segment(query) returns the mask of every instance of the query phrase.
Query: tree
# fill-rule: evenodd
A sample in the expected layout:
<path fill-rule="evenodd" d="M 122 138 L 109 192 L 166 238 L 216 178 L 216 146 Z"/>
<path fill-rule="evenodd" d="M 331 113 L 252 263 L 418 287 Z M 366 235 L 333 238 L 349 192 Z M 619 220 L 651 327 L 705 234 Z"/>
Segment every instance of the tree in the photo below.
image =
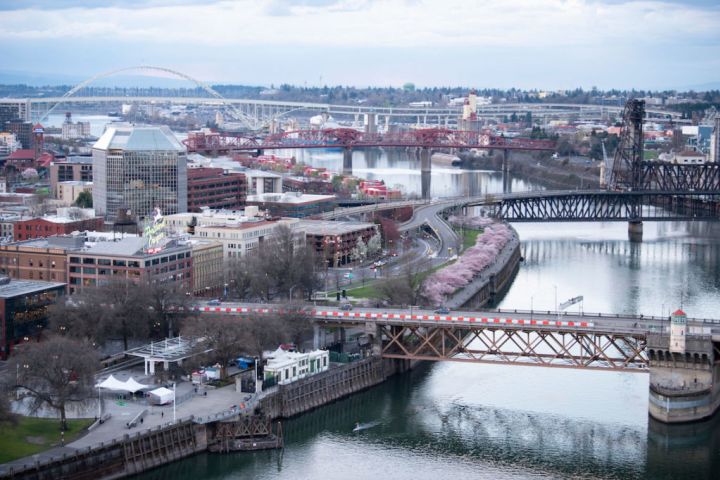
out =
<path fill-rule="evenodd" d="M 2 389 L 0 392 L 0 426 L 7 424 L 15 424 L 17 420 L 16 415 L 12 413 L 8 391 L 12 389 L 4 388 L 1 384 Z"/>
<path fill-rule="evenodd" d="M 148 319 L 152 336 L 156 338 L 173 337 L 175 331 L 179 330 L 180 324 L 187 314 L 190 305 L 190 301 L 186 291 L 177 282 L 148 282 L 142 285 L 140 302 L 147 307 Z"/>
<path fill-rule="evenodd" d="M 367 244 L 367 253 L 369 257 L 373 257 L 379 253 L 382 247 L 382 239 L 380 233 L 375 233 L 369 240 Z"/>
<path fill-rule="evenodd" d="M 283 333 L 279 337 L 279 339 L 286 338 L 296 345 L 300 345 L 305 337 L 312 332 L 312 318 L 310 312 L 301 304 L 286 304 L 283 308 L 279 319 L 281 324 L 280 326 Z"/>
<path fill-rule="evenodd" d="M 243 330 L 244 334 L 243 339 L 243 347 L 252 355 L 258 357 L 260 363 L 263 358 L 265 350 L 270 350 L 274 349 L 288 338 L 283 328 L 283 323 L 280 318 L 273 316 L 263 316 L 252 314 L 242 320 Z"/>
<path fill-rule="evenodd" d="M 45 405 L 59 413 L 62 431 L 67 429 L 66 410 L 70 404 L 84 404 L 94 397 L 95 374 L 99 367 L 98 355 L 88 343 L 62 336 L 54 336 L 43 342 L 24 345 L 13 357 L 13 367 L 18 373 L 15 389 L 19 389 L 30 401 L 29 405 L 31 413 L 35 413 Z"/>
<path fill-rule="evenodd" d="M 98 313 L 102 307 L 97 301 L 94 295 L 83 293 L 78 293 L 67 299 L 62 298 L 57 302 L 49 307 L 49 324 L 50 330 L 56 333 L 73 338 L 103 344 L 105 331 L 100 321 L 103 317 Z"/>
<path fill-rule="evenodd" d="M 84 190 L 79 194 L 74 203 L 74 207 L 75 206 L 82 208 L 93 208 L 93 201 L 92 192 Z"/>
<path fill-rule="evenodd" d="M 354 247 L 351 252 L 351 256 L 354 261 L 362 262 L 367 256 L 368 250 L 367 246 L 362 238 L 358 238 Z"/>
<path fill-rule="evenodd" d="M 416 305 L 423 303 L 424 297 L 422 293 L 423 287 L 423 275 L 424 265 L 417 263 L 410 263 L 405 265 L 399 275 L 386 279 L 380 283 L 377 290 L 381 298 L 390 304 L 395 306 L 410 305 Z"/>
<path fill-rule="evenodd" d="M 128 350 L 128 342 L 129 338 L 148 339 L 151 329 L 151 322 L 153 317 L 150 313 L 146 300 L 145 286 L 137 284 L 130 279 L 114 279 L 96 288 L 94 293 L 97 304 L 101 305 L 100 319 L 108 337 L 122 338 L 124 349 Z"/>
<path fill-rule="evenodd" d="M 239 300 L 244 300 L 252 298 L 253 290 L 253 280 L 254 278 L 252 266 L 253 263 L 246 258 L 233 258 L 228 264 L 225 277 L 230 287 L 230 294 L 235 298 Z"/>
<path fill-rule="evenodd" d="M 218 363 L 221 367 L 221 378 L 227 378 L 227 368 L 231 360 L 237 357 L 242 349 L 242 343 L 246 337 L 244 321 L 236 318 L 224 317 L 216 317 L 200 318 L 194 317 L 187 320 L 182 330 L 183 336 L 192 336 L 204 339 L 195 345 L 196 352 L 206 352 L 201 356 L 201 360 L 206 360 L 210 363 Z"/>

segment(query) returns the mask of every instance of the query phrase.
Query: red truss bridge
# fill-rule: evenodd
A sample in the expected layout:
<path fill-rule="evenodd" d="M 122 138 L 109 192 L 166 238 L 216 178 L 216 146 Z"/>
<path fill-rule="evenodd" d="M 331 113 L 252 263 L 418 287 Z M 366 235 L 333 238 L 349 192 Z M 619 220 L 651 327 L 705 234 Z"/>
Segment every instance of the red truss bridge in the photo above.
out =
<path fill-rule="evenodd" d="M 283 149 L 334 148 L 348 149 L 370 147 L 433 148 L 484 149 L 554 151 L 556 142 L 549 140 L 537 140 L 525 138 L 513 138 L 494 135 L 487 132 L 466 131 L 435 128 L 383 133 L 359 131 L 351 128 L 338 128 L 318 130 L 299 130 L 268 135 L 262 138 L 250 135 L 221 132 L 193 132 L 184 142 L 189 152 L 210 153 L 225 153 L 233 151 L 247 151 Z"/>

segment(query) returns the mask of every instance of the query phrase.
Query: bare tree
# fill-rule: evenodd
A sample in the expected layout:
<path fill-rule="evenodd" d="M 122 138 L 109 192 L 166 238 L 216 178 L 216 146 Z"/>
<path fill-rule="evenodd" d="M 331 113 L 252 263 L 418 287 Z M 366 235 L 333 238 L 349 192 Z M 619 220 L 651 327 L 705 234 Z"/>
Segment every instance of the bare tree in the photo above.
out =
<path fill-rule="evenodd" d="M 381 282 L 377 289 L 381 298 L 386 301 L 391 305 L 399 306 L 404 305 L 418 305 L 425 301 L 422 293 L 423 281 L 422 266 L 413 263 L 409 263 L 403 267 L 400 273 Z"/>
<path fill-rule="evenodd" d="M 221 378 L 227 378 L 227 368 L 231 360 L 237 357 L 242 350 L 242 345 L 246 337 L 245 327 L 242 320 L 236 318 L 220 317 L 198 318 L 188 318 L 182 330 L 183 335 L 200 337 L 204 340 L 196 346 L 203 351 L 210 349 L 212 350 L 203 356 L 211 362 L 221 364 Z"/>
<path fill-rule="evenodd" d="M 138 300 L 147 306 L 147 313 L 151 332 L 153 337 L 173 337 L 176 331 L 180 329 L 181 322 L 187 316 L 190 304 L 190 299 L 186 291 L 179 284 L 172 282 L 147 282 L 142 285 L 140 292 L 141 296 Z"/>
<path fill-rule="evenodd" d="M 101 306 L 102 323 L 108 337 L 122 338 L 124 349 L 128 350 L 128 339 L 133 338 L 145 340 L 149 338 L 152 320 L 146 299 L 145 287 L 130 280 L 113 280 L 96 288 L 94 294 L 97 295 L 96 300 Z"/>
<path fill-rule="evenodd" d="M 252 355 L 258 357 L 260 362 L 263 358 L 263 354 L 265 350 L 274 349 L 289 338 L 283 328 L 283 323 L 279 318 L 270 316 L 266 317 L 257 315 L 251 315 L 243 319 L 244 334 L 243 343 L 246 350 Z"/>
<path fill-rule="evenodd" d="M 288 304 L 283 307 L 279 320 L 282 333 L 278 338 L 287 338 L 293 343 L 298 346 L 302 343 L 303 339 L 312 332 L 312 316 L 306 307 L 301 304 Z"/>
<path fill-rule="evenodd" d="M 54 336 L 43 342 L 25 345 L 13 356 L 13 365 L 18 373 L 15 389 L 19 389 L 31 399 L 30 409 L 33 413 L 46 406 L 59 412 L 62 430 L 67 430 L 66 409 L 69 404 L 83 404 L 94 397 L 95 374 L 99 367 L 98 354 L 85 342 L 61 336 Z"/>
<path fill-rule="evenodd" d="M 225 277 L 230 287 L 230 295 L 239 300 L 244 300 L 252 298 L 254 290 L 253 285 L 254 276 L 253 271 L 254 262 L 250 262 L 248 258 L 235 258 L 228 264 Z"/>
<path fill-rule="evenodd" d="M 99 344 L 104 344 L 104 336 L 106 332 L 101 323 L 103 317 L 100 313 L 102 307 L 97 301 L 94 295 L 80 293 L 66 299 L 62 299 L 49 307 L 49 322 L 50 330 L 56 333 L 81 340 L 93 341 Z"/>
<path fill-rule="evenodd" d="M 8 392 L 9 388 L 2 388 L 2 391 L 0 391 L 0 426 L 7 424 L 13 424 L 17 423 L 16 415 L 11 412 L 10 402 Z"/>

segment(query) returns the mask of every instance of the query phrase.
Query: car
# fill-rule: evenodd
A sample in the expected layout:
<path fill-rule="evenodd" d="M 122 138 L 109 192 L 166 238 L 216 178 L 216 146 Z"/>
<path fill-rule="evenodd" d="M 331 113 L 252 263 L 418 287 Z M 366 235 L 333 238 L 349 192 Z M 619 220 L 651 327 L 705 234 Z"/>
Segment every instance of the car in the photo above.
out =
<path fill-rule="evenodd" d="M 436 309 L 434 313 L 439 314 L 449 314 L 450 312 L 449 308 L 442 306 Z"/>
<path fill-rule="evenodd" d="M 346 303 L 341 305 L 341 310 L 345 311 L 349 311 L 353 309 L 353 305 L 349 303 Z"/>
<path fill-rule="evenodd" d="M 221 301 L 218 299 L 212 299 L 207 302 L 208 305 L 215 306 L 221 305 Z"/>

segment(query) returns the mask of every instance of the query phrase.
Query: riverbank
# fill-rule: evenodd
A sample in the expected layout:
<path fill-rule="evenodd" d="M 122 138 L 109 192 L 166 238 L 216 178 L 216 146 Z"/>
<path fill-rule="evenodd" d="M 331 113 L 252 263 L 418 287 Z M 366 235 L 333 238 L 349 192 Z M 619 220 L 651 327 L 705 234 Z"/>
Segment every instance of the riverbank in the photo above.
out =
<path fill-rule="evenodd" d="M 509 156 L 509 169 L 513 176 L 539 184 L 548 189 L 599 188 L 599 162 L 583 163 L 571 162 L 567 159 L 556 159 L 550 158 L 546 155 L 520 152 L 512 152 Z M 495 155 L 479 156 L 465 151 L 459 154 L 462 161 L 461 168 L 468 169 L 477 169 L 502 171 L 503 163 L 502 155 Z"/>

